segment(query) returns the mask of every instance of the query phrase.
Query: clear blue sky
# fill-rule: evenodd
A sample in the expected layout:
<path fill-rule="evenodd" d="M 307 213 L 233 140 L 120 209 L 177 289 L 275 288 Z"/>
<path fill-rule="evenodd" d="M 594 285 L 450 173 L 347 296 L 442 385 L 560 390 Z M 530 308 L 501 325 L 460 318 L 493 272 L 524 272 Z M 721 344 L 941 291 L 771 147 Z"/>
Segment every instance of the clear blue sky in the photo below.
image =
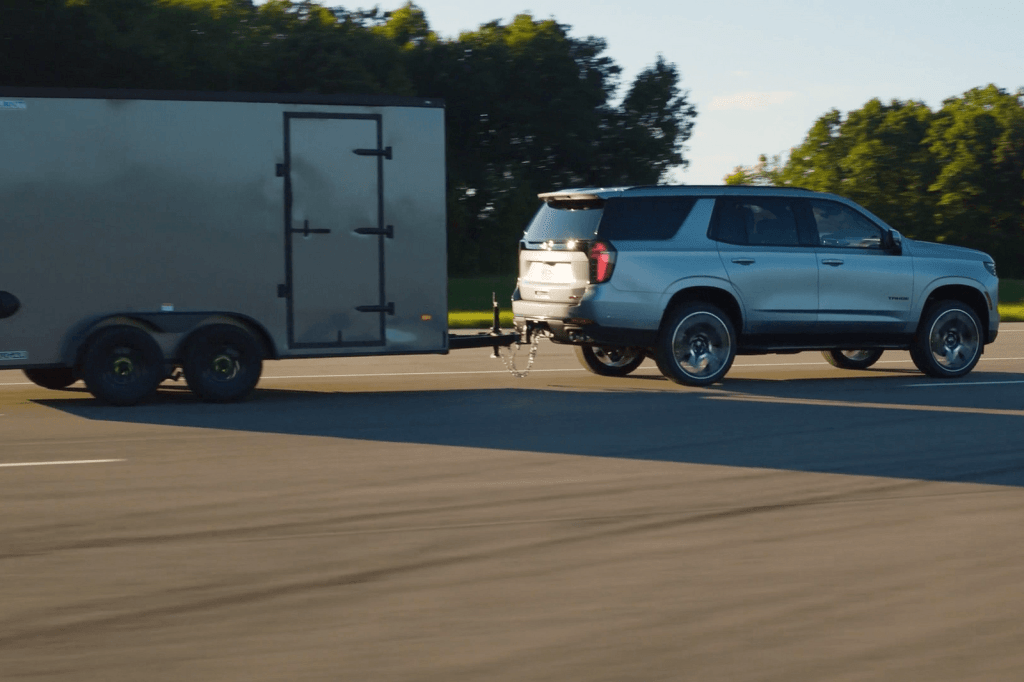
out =
<path fill-rule="evenodd" d="M 921 100 L 936 110 L 944 99 L 989 82 L 1012 92 L 1024 85 L 1024 0 L 863 0 L 847 2 L 809 0 L 772 2 L 765 0 L 719 1 L 657 0 L 418 0 L 433 31 L 450 38 L 496 18 L 506 24 L 517 13 L 528 12 L 538 19 L 552 18 L 569 26 L 574 37 L 597 36 L 608 41 L 607 54 L 623 68 L 622 89 L 659 54 L 679 68 L 682 84 L 699 110 L 688 148 L 689 169 L 676 174 L 673 180 L 690 184 L 718 184 L 737 164 L 752 165 L 760 153 L 787 155 L 790 148 L 800 143 L 815 120 L 833 107 L 845 112 L 863 106 L 870 98 Z M 357 8 L 360 4 L 320 0 L 324 5 Z M 398 9 L 405 0 L 379 4 L 382 10 Z"/>

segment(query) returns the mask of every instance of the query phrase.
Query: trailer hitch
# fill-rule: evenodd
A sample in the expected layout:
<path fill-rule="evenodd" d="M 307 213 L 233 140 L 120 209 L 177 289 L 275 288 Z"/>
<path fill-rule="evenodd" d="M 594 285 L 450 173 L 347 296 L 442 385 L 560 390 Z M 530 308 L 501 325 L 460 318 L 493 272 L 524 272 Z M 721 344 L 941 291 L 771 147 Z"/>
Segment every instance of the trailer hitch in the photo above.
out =
<path fill-rule="evenodd" d="M 492 350 L 492 357 L 499 357 L 499 351 L 501 347 L 507 347 L 520 342 L 520 336 L 518 332 L 503 332 L 500 328 L 500 311 L 494 294 L 492 291 L 492 302 L 493 316 L 492 325 L 489 331 L 472 335 L 449 334 L 449 349 L 484 348 L 490 346 Z"/>

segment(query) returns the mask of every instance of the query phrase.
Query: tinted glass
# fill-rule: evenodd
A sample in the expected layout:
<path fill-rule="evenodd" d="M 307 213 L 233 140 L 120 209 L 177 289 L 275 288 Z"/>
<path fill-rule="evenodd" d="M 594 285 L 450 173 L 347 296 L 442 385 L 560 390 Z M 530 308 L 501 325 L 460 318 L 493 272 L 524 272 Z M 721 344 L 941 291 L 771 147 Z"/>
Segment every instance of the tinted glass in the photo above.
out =
<path fill-rule="evenodd" d="M 811 200 L 810 205 L 817 228 L 820 246 L 860 248 L 881 248 L 881 229 L 858 212 L 845 205 L 833 201 Z"/>
<path fill-rule="evenodd" d="M 784 199 L 753 197 L 742 198 L 723 198 L 718 200 L 716 224 L 716 229 L 713 238 L 728 243 L 744 245 L 792 246 L 800 245 L 795 215 L 790 202 Z"/>
<path fill-rule="evenodd" d="M 695 197 L 631 197 L 610 199 L 606 203 L 599 229 L 599 237 L 611 240 L 668 240 L 675 236 L 692 209 L 696 201 Z"/>
<path fill-rule="evenodd" d="M 529 242 L 541 242 L 549 240 L 560 241 L 573 239 L 582 240 L 593 239 L 596 233 L 604 210 L 600 207 L 580 208 L 554 208 L 546 204 L 539 210 L 529 225 L 523 238 Z"/>

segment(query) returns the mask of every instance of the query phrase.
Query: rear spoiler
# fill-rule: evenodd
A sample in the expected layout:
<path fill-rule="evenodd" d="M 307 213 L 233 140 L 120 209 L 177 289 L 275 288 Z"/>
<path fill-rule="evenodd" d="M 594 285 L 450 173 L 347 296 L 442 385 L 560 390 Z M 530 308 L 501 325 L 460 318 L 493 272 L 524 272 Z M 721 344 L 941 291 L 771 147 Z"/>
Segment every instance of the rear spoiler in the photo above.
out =
<path fill-rule="evenodd" d="M 539 198 L 552 208 L 571 209 L 589 209 L 600 208 L 604 206 L 605 200 L 597 195 L 588 193 L 566 192 L 550 192 L 538 194 Z"/>

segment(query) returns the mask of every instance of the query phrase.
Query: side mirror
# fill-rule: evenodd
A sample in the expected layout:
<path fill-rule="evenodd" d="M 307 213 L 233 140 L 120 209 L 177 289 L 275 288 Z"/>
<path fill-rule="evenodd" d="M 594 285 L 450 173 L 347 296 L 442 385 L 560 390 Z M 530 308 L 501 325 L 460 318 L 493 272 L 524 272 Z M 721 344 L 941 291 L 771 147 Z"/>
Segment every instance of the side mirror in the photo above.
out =
<path fill-rule="evenodd" d="M 902 247 L 902 235 L 895 230 L 889 230 L 887 234 L 886 240 L 889 251 L 896 255 L 901 255 L 903 250 Z"/>

